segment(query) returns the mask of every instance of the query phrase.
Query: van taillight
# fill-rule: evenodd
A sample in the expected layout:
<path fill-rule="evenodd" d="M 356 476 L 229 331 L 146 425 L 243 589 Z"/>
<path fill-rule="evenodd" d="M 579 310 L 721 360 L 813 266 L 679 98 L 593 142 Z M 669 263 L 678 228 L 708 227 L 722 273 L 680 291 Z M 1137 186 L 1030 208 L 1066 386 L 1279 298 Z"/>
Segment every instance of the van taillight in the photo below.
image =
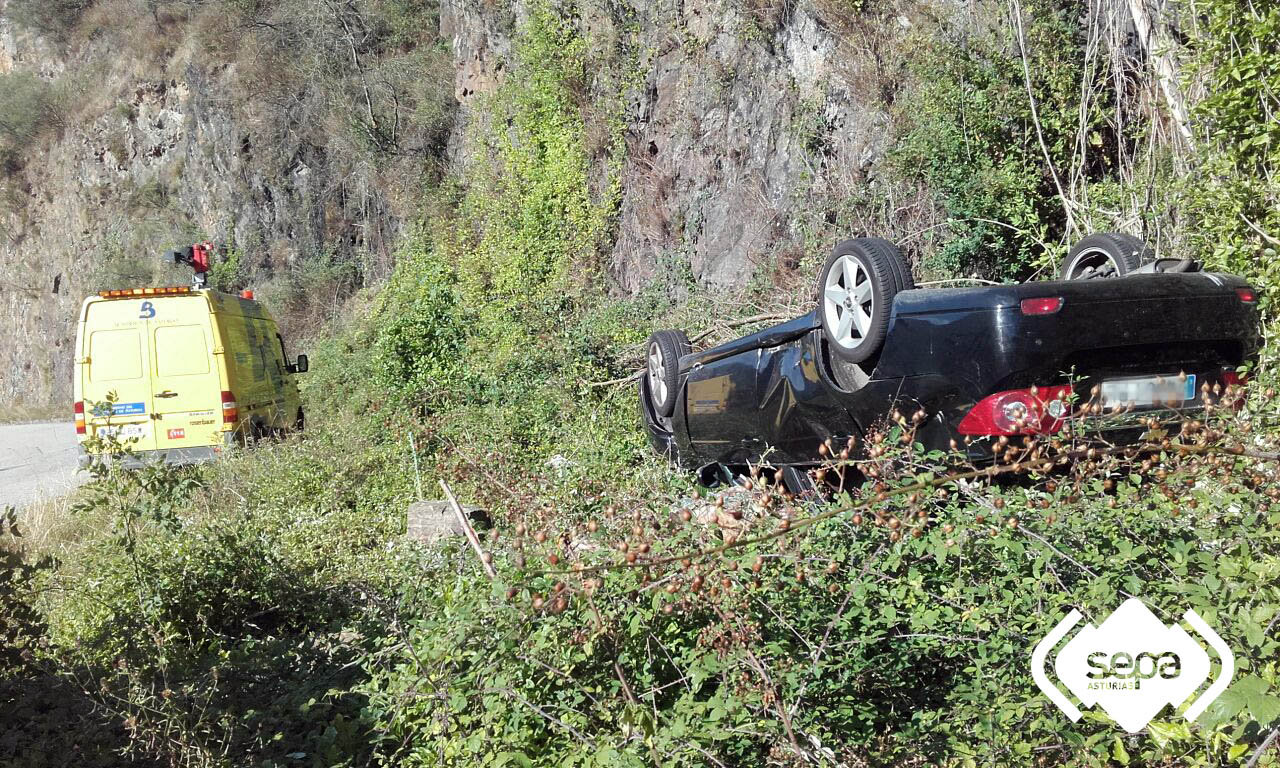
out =
<path fill-rule="evenodd" d="M 84 405 L 82 401 L 76 401 L 73 406 L 76 435 L 86 435 L 86 422 L 84 412 Z"/>
<path fill-rule="evenodd" d="M 1067 400 L 1071 394 L 1070 384 L 1028 389 L 1011 390 L 990 395 L 977 403 L 965 416 L 957 427 L 959 434 L 990 436 L 1041 433 L 1047 434 L 1057 432 L 1062 426 L 1069 411 L 1070 406 Z"/>
<path fill-rule="evenodd" d="M 232 392 L 228 391 L 222 391 L 221 395 L 223 414 L 223 424 L 235 424 L 238 420 L 238 405 Z"/>

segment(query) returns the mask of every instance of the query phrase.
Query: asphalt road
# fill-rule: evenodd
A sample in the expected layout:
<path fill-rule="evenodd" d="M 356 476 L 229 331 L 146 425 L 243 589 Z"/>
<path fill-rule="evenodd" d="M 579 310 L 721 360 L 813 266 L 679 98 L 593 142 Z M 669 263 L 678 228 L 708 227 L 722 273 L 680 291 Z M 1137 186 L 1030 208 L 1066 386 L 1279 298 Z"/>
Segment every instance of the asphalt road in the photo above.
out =
<path fill-rule="evenodd" d="M 24 424 L 0 425 L 0 509 L 9 505 L 20 507 L 44 497 L 64 495 L 83 481 L 85 475 L 77 473 L 77 452 L 73 423 L 31 423 Z"/>

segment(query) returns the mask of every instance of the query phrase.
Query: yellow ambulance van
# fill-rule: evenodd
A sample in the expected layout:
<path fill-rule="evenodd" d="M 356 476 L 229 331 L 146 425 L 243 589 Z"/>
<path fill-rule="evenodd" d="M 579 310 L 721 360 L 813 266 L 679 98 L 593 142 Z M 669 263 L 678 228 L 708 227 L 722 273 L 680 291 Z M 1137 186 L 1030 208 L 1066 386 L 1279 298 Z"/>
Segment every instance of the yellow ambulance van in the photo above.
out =
<path fill-rule="evenodd" d="M 304 416 L 295 375 L 308 369 L 306 354 L 290 362 L 275 321 L 248 290 L 239 296 L 186 286 L 104 291 L 83 301 L 78 324 L 74 386 L 76 431 L 81 447 L 81 466 L 89 462 L 86 444 L 90 438 L 111 435 L 129 446 L 136 460 L 184 464 L 215 459 L 226 446 L 302 428 Z"/>

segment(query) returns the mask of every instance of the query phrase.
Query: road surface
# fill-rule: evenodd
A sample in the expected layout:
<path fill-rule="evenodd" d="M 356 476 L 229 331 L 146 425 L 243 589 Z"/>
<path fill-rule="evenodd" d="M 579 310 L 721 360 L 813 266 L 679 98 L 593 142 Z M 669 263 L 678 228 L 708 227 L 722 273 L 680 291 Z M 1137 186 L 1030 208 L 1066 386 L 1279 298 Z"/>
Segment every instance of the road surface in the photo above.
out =
<path fill-rule="evenodd" d="M 0 425 L 0 510 L 9 505 L 20 507 L 44 497 L 64 495 L 85 479 L 85 474 L 77 474 L 77 447 L 73 423 L 33 423 L 27 424 Z"/>

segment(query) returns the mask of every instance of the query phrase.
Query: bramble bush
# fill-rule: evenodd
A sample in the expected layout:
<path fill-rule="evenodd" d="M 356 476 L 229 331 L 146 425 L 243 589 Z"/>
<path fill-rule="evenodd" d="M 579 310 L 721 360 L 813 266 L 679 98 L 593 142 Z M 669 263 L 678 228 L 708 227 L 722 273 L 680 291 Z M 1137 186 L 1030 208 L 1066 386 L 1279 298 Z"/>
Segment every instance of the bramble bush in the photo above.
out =
<path fill-rule="evenodd" d="M 1275 577 L 1280 568 L 1275 454 L 1256 444 L 1252 427 L 1221 415 L 1169 429 L 1150 424 L 1142 449 L 1107 448 L 1086 440 L 1084 423 L 1059 438 L 1001 441 L 998 470 L 956 467 L 953 457 L 912 449 L 912 420 L 872 433 L 866 459 L 837 458 L 819 474 L 858 486 L 824 507 L 801 504 L 780 489 L 768 469 L 690 509 L 673 496 L 606 505 L 585 523 L 514 518 L 490 543 L 502 580 L 489 585 L 476 570 L 437 578 L 432 589 L 408 592 L 404 634 L 385 638 L 383 649 L 366 658 L 367 692 L 385 764 L 632 765 L 893 764 L 915 760 L 942 765 L 1243 764 L 1280 718 L 1273 626 L 1280 613 Z M 1236 682 L 1194 725 L 1168 712 L 1139 735 L 1126 736 L 1097 711 L 1074 725 L 1036 691 L 1028 667 L 1032 647 L 1074 606 L 1095 623 L 1136 593 L 1170 624 L 1191 607 L 1219 630 L 1236 653 Z M 1258 766 L 1277 764 L 1275 752 L 1259 756 Z M 1272 402 L 1256 402 L 1270 416 Z"/>
<path fill-rule="evenodd" d="M 402 511 L 412 484 L 402 473 L 407 458 L 359 447 L 356 438 L 318 435 L 304 443 L 292 441 L 229 457 L 214 468 L 151 467 L 129 472 L 112 463 L 98 462 L 77 506 L 91 534 L 57 551 L 58 568 L 43 574 L 35 589 L 45 623 L 40 660 L 82 691 L 127 732 L 130 752 L 182 765 L 297 764 L 303 754 L 312 765 L 352 764 L 368 753 L 370 740 L 361 720 L 362 700 L 350 691 L 360 673 L 352 665 L 368 638 L 381 630 L 371 597 L 408 578 L 386 546 L 403 528 Z"/>

